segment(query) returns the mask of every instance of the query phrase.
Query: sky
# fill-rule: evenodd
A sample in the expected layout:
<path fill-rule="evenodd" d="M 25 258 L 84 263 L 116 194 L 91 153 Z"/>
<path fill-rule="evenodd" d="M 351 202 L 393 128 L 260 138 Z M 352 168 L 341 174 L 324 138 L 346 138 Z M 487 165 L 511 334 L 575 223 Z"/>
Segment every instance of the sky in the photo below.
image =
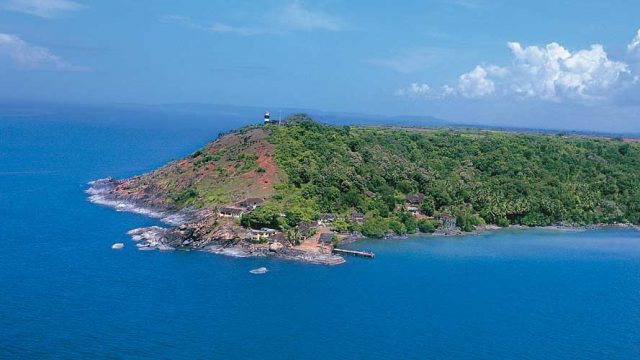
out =
<path fill-rule="evenodd" d="M 431 115 L 458 123 L 640 133 L 640 1 L 546 0 L 529 1 L 447 0 L 416 1 L 330 0 L 317 1 L 289 0 L 197 0 L 187 1 L 149 0 L 0 0 L 0 102 L 33 101 L 90 104 L 130 103 L 153 104 L 178 103 L 205 103 L 263 107 L 272 110 L 283 107 L 385 115 Z"/>

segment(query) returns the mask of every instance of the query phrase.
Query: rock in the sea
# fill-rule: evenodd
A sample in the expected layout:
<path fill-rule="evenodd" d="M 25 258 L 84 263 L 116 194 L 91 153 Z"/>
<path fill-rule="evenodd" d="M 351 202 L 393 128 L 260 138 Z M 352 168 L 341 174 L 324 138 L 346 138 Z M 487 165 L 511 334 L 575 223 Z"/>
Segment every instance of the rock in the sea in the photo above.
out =
<path fill-rule="evenodd" d="M 268 270 L 266 267 L 261 267 L 256 269 L 250 270 L 250 273 L 255 274 L 264 274 L 269 271 Z"/>
<path fill-rule="evenodd" d="M 114 243 L 111 248 L 117 250 L 123 249 L 124 248 L 124 244 L 122 243 Z"/>
<path fill-rule="evenodd" d="M 279 242 L 276 241 L 276 242 L 271 243 L 269 246 L 269 251 L 276 252 L 277 252 L 285 246 Z"/>

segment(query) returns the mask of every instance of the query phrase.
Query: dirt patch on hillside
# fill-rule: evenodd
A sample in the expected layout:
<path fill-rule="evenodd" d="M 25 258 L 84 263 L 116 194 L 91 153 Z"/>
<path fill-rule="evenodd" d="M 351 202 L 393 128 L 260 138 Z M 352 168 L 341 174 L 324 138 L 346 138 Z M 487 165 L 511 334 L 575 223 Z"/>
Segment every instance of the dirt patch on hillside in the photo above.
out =
<path fill-rule="evenodd" d="M 129 179 L 116 189 L 120 194 L 131 196 L 141 200 L 160 202 L 167 202 L 180 206 L 213 207 L 223 205 L 230 205 L 250 197 L 267 199 L 275 194 L 273 185 L 285 180 L 285 175 L 274 162 L 275 146 L 268 142 L 269 130 L 265 128 L 257 128 L 226 134 L 203 148 L 184 158 L 170 163 L 147 174 Z"/>
<path fill-rule="evenodd" d="M 267 190 L 271 188 L 275 182 L 282 179 L 281 172 L 275 163 L 273 156 L 275 149 L 273 145 L 262 141 L 257 147 L 257 161 L 258 169 L 243 174 L 243 178 L 254 181 L 259 184 L 263 190 Z"/>

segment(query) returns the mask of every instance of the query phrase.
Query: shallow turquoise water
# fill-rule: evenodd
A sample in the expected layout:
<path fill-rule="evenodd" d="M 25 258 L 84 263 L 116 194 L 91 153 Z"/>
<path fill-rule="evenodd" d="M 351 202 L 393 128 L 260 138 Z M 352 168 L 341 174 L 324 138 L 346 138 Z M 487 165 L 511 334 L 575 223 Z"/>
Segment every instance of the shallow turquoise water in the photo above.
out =
<path fill-rule="evenodd" d="M 87 181 L 111 175 L 122 177 L 140 173 L 187 154 L 220 132 L 244 122 L 234 115 L 213 119 L 203 115 L 113 111 L 57 111 L 36 116 L 0 118 L 0 358 L 127 358 L 138 359 L 177 358 L 342 359 L 423 359 L 430 358 L 489 359 L 519 358 L 640 359 L 640 232 L 622 230 L 577 232 L 535 231 L 506 231 L 465 238 L 410 238 L 406 240 L 362 241 L 352 246 L 376 252 L 376 260 L 350 258 L 344 266 L 326 267 L 268 259 L 237 259 L 197 252 L 138 252 L 125 234 L 129 229 L 157 222 L 137 215 L 112 211 L 86 202 L 82 192 Z M 264 265 L 270 269 L 266 275 L 250 275 L 248 270 Z M 114 242 L 125 242 L 122 252 L 109 249 Z"/>

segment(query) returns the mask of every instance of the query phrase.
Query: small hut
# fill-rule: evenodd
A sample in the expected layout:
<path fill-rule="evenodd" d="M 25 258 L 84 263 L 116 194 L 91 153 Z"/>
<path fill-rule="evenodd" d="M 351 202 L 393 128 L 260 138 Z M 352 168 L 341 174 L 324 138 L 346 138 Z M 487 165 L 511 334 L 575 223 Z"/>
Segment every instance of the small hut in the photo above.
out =
<path fill-rule="evenodd" d="M 425 199 L 425 195 L 420 193 L 415 193 L 407 196 L 406 199 L 407 202 L 412 205 L 417 206 L 421 205 L 424 201 Z"/>
<path fill-rule="evenodd" d="M 261 198 L 247 198 L 238 204 L 239 206 L 248 210 L 252 210 L 256 208 L 258 206 L 262 204 L 263 204 L 264 200 Z"/>
<path fill-rule="evenodd" d="M 350 217 L 350 221 L 353 223 L 362 224 L 364 223 L 364 214 L 357 212 L 353 212 Z"/>
<path fill-rule="evenodd" d="M 233 217 L 238 218 L 240 217 L 246 212 L 245 209 L 236 207 L 220 207 L 218 213 L 219 216 L 226 217 Z"/>
<path fill-rule="evenodd" d="M 324 233 L 320 234 L 319 241 L 320 244 L 328 245 L 332 244 L 335 235 L 333 234 L 335 233 L 327 232 L 329 233 Z"/>

